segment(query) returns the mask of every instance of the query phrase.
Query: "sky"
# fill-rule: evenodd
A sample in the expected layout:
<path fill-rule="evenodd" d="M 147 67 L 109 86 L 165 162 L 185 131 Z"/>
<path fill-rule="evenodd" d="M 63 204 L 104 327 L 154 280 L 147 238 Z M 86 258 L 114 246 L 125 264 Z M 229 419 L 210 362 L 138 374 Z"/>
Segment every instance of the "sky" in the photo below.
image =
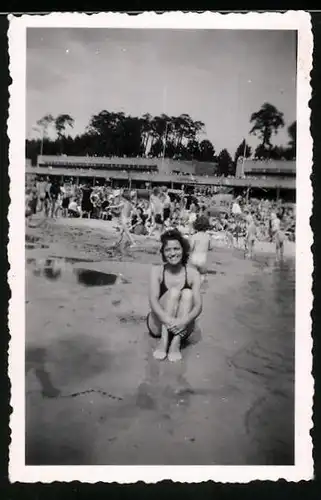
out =
<path fill-rule="evenodd" d="M 195 120 L 202 120 L 205 124 L 205 133 L 200 139 L 207 138 L 212 142 L 217 153 L 225 147 L 232 155 L 244 137 L 254 148 L 260 141 L 249 134 L 251 114 L 259 109 L 267 101 L 284 113 L 285 127 L 272 139 L 272 143 L 286 145 L 289 139 L 286 128 L 296 119 L 296 35 L 295 31 L 243 30 L 167 30 L 128 29 L 27 28 L 27 67 L 26 112 L 27 138 L 39 137 L 39 132 L 33 130 L 38 119 L 50 112 L 53 116 L 63 113 L 69 113 L 75 120 L 74 130 L 68 132 L 72 135 L 83 133 L 92 115 L 105 110 L 140 116 L 147 112 L 153 115 L 165 113 L 174 117 L 186 112 Z"/>

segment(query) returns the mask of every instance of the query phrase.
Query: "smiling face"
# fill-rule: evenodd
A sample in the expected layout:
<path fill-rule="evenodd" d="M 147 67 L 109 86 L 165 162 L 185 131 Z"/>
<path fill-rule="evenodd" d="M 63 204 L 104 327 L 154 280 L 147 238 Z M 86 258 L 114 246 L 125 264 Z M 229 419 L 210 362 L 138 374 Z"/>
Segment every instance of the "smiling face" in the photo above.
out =
<path fill-rule="evenodd" d="M 164 248 L 164 257 L 167 263 L 173 266 L 175 266 L 181 263 L 183 254 L 183 249 L 179 241 L 177 240 L 168 240 Z"/>

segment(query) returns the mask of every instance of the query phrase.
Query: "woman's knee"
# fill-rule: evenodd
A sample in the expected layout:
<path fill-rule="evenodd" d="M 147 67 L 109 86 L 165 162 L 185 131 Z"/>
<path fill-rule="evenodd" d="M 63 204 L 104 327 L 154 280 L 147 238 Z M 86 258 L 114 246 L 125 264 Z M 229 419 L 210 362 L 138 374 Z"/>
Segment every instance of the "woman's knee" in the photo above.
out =
<path fill-rule="evenodd" d="M 181 300 L 183 300 L 187 302 L 191 302 L 193 297 L 193 295 L 192 290 L 188 289 L 183 289 L 181 292 Z"/>
<path fill-rule="evenodd" d="M 179 300 L 180 297 L 182 292 L 178 289 L 175 288 L 171 288 L 168 292 L 168 299 L 172 301 L 175 300 L 175 301 Z"/>
<path fill-rule="evenodd" d="M 148 331 L 151 337 L 156 338 L 161 338 L 161 331 L 162 327 L 156 316 L 151 312 L 147 315 L 146 322 L 148 330 Z"/>

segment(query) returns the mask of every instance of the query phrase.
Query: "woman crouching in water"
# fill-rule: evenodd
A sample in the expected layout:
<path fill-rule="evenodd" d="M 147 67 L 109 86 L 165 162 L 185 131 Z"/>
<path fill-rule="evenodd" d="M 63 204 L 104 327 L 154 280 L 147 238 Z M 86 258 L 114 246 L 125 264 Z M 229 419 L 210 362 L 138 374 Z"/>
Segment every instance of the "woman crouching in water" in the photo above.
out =
<path fill-rule="evenodd" d="M 178 361 L 182 359 L 181 346 L 187 339 L 193 331 L 195 319 L 200 315 L 202 308 L 200 289 L 200 276 L 196 269 L 186 267 L 189 255 L 189 243 L 178 230 L 174 229 L 161 234 L 161 253 L 164 264 L 160 266 L 154 266 L 151 271 L 149 296 L 151 311 L 147 317 L 147 325 L 151 336 L 161 340 L 153 355 L 155 359 L 162 360 L 167 357 L 171 361 Z"/>

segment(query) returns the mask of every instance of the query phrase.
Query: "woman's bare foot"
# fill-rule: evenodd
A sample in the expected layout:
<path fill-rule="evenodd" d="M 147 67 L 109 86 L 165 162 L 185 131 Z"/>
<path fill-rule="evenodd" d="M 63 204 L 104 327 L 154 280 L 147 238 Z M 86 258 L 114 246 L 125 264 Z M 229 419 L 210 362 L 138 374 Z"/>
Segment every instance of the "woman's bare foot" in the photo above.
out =
<path fill-rule="evenodd" d="M 172 362 L 176 362 L 181 360 L 182 359 L 181 350 L 180 352 L 181 339 L 179 335 L 178 335 L 173 338 L 173 339 L 170 346 L 168 356 L 168 360 Z"/>
<path fill-rule="evenodd" d="M 163 360 L 167 357 L 168 343 L 168 333 L 167 329 L 163 324 L 162 329 L 162 334 L 161 339 L 156 349 L 153 354 L 153 357 L 158 360 Z"/>

